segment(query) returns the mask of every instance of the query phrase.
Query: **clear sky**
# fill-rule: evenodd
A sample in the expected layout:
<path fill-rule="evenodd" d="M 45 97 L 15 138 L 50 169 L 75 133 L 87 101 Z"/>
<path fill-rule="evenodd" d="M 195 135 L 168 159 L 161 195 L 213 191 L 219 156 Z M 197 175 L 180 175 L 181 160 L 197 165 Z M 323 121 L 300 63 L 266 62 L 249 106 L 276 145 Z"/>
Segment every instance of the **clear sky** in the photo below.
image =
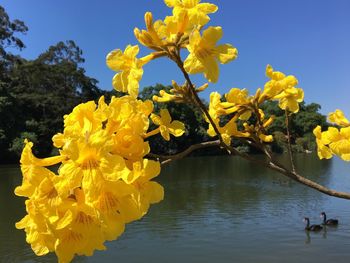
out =
<path fill-rule="evenodd" d="M 221 25 L 225 34 L 220 43 L 230 43 L 238 48 L 239 56 L 237 60 L 220 67 L 220 77 L 218 83 L 211 85 L 209 90 L 223 93 L 233 87 L 248 88 L 252 93 L 266 82 L 265 69 L 267 63 L 287 74 L 293 74 L 299 79 L 299 86 L 304 89 L 306 102 L 317 102 L 321 104 L 323 114 L 341 107 L 350 116 L 350 0 L 211 0 L 220 7 L 218 12 L 211 15 L 211 26 Z M 160 0 L 130 0 L 126 1 L 110 0 L 62 0 L 58 1 L 38 0 L 1 0 L 0 4 L 4 6 L 11 19 L 22 19 L 29 28 L 27 35 L 22 37 L 27 47 L 21 54 L 27 58 L 34 58 L 59 41 L 72 39 L 82 48 L 86 62 L 83 66 L 89 76 L 96 78 L 99 82 L 99 88 L 112 89 L 111 80 L 114 74 L 105 66 L 105 57 L 108 52 L 117 48 L 124 49 L 127 44 L 137 44 L 133 31 L 134 27 L 144 28 L 143 16 L 146 11 L 152 11 L 156 19 L 162 19 L 172 11 Z M 152 85 L 157 83 L 170 84 L 172 78 L 180 83 L 184 80 L 171 63 L 164 59 L 146 65 L 141 87 Z M 206 81 L 200 75 L 193 78 L 197 84 L 202 84 Z M 147 49 L 143 47 L 142 54 L 146 54 Z M 207 99 L 209 92 L 202 95 Z"/>

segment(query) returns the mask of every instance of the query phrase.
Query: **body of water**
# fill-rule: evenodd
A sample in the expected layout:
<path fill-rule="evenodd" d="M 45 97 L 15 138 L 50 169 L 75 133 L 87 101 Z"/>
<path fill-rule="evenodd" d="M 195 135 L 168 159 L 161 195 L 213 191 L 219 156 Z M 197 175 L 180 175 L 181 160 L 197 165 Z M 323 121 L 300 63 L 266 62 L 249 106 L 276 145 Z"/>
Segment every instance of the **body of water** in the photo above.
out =
<path fill-rule="evenodd" d="M 350 201 L 332 198 L 298 184 L 276 173 L 238 158 L 226 156 L 222 157 L 200 157 L 181 160 L 164 167 L 158 181 L 165 187 L 165 199 L 160 203 L 152 206 L 148 214 L 141 220 L 127 225 L 125 233 L 116 241 L 107 242 L 107 251 L 95 252 L 94 257 L 77 257 L 73 262 L 241 262 L 299 262 L 327 262 L 348 263 L 350 259 Z M 56 256 L 36 257 L 26 242 L 24 232 L 15 229 L 14 224 L 25 215 L 23 198 L 15 197 L 12 190 L 22 182 L 19 167 L 9 166 L 0 166 L 0 262 L 56 262 Z M 350 192 L 350 168 L 348 164 L 338 159 L 319 161 L 315 155 L 296 155 L 297 170 L 303 175 L 324 185 L 338 190 Z M 329 217 L 340 219 L 339 227 L 328 227 L 317 233 L 305 232 L 303 220 L 305 216 L 310 217 L 311 223 L 321 223 L 320 214 L 324 210 Z"/>

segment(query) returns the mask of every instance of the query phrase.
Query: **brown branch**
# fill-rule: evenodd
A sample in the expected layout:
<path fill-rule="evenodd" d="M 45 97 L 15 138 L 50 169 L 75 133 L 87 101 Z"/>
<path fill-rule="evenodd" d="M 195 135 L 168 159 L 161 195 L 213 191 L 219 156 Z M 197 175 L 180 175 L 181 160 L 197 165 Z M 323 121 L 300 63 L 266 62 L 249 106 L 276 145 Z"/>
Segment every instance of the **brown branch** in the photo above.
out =
<path fill-rule="evenodd" d="M 172 161 L 184 158 L 185 157 L 194 151 L 199 149 L 211 147 L 220 145 L 220 141 L 218 140 L 214 140 L 216 141 L 212 141 L 204 142 L 192 145 L 185 150 L 179 153 L 172 155 L 163 155 L 149 154 L 148 156 L 152 158 L 158 159 L 164 159 L 161 161 L 161 165 L 164 165 L 169 163 Z"/>
<path fill-rule="evenodd" d="M 256 163 L 262 166 L 275 171 L 299 183 L 308 187 L 316 190 L 324 194 L 335 197 L 350 200 L 350 193 L 345 192 L 341 192 L 328 188 L 302 176 L 294 171 L 291 171 L 275 160 L 270 160 L 266 161 L 259 159 L 254 158 L 248 154 L 240 152 L 231 146 L 227 146 L 232 154 L 240 157 L 251 162 Z M 192 152 L 198 149 L 216 146 L 220 146 L 221 144 L 219 140 L 214 140 L 216 141 L 205 142 L 193 145 L 188 148 L 184 151 L 174 155 L 166 155 L 168 156 L 156 155 L 150 154 L 149 156 L 159 159 L 164 159 L 161 162 L 162 165 L 168 164 L 172 161 L 177 160 L 183 158 L 187 156 Z"/>
<path fill-rule="evenodd" d="M 296 172 L 295 171 L 291 171 L 273 163 L 269 163 L 267 167 L 278 172 L 288 177 L 293 180 L 306 186 L 314 189 L 318 191 L 327 195 L 344 199 L 346 199 L 350 200 L 350 193 L 345 192 L 341 192 L 331 189 L 330 189 L 315 182 L 300 175 Z"/>
<path fill-rule="evenodd" d="M 289 170 L 275 160 L 272 160 L 267 162 L 260 160 L 254 158 L 244 153 L 243 153 L 236 151 L 236 155 L 237 155 L 249 161 L 251 161 L 259 164 L 272 170 L 276 171 L 281 174 L 286 176 L 291 179 L 306 186 L 314 189 L 318 191 L 327 195 L 344 199 L 346 199 L 350 200 L 350 193 L 345 192 L 341 192 L 331 189 L 328 188 L 317 183 L 298 174 L 297 172 Z"/>
<path fill-rule="evenodd" d="M 192 97 L 193 98 L 195 103 L 200 109 L 206 117 L 212 126 L 219 139 L 220 143 L 220 145 L 228 151 L 230 151 L 229 150 L 224 142 L 220 132 L 217 126 L 206 108 L 206 107 L 199 97 L 191 80 L 189 76 L 189 75 L 184 68 L 183 62 L 179 54 L 179 50 L 178 49 L 177 54 L 173 54 L 171 58 L 177 65 L 180 69 L 190 88 L 191 93 Z"/>

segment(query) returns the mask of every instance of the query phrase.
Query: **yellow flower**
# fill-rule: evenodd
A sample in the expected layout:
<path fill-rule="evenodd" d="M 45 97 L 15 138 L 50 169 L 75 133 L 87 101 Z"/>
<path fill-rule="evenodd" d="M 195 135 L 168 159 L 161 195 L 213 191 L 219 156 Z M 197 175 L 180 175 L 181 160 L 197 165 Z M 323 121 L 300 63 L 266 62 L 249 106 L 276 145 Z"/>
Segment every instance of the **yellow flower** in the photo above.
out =
<path fill-rule="evenodd" d="M 26 233 L 26 241 L 30 244 L 32 249 L 37 256 L 45 255 L 51 251 L 53 251 L 56 238 L 52 235 L 52 232 L 48 226 L 47 219 L 44 215 L 40 213 L 37 205 L 31 200 L 26 200 L 26 210 L 28 214 L 21 220 L 16 223 L 16 229 L 25 229 Z"/>
<path fill-rule="evenodd" d="M 222 37 L 222 31 L 221 27 L 210 27 L 203 32 L 202 38 L 198 30 L 194 30 L 190 36 L 189 40 L 189 44 L 187 47 L 190 53 L 184 62 L 184 68 L 188 73 L 193 74 L 204 72 L 204 76 L 211 82 L 217 82 L 219 74 L 219 69 L 218 62 L 225 64 L 236 58 L 238 53 L 237 49 L 233 47 L 229 44 L 225 44 L 216 46 L 216 42 Z"/>
<path fill-rule="evenodd" d="M 160 90 L 159 95 L 161 96 L 158 96 L 154 95 L 152 99 L 157 102 L 167 102 L 172 101 L 180 103 L 192 102 L 192 92 L 186 82 L 183 86 L 178 85 L 175 81 L 172 81 L 172 85 L 173 87 L 174 88 L 170 89 L 170 93 L 168 93 L 164 90 Z M 207 82 L 205 84 L 197 88 L 195 86 L 195 92 L 199 93 L 200 92 L 204 91 L 208 86 Z"/>
<path fill-rule="evenodd" d="M 243 120 L 247 120 L 250 118 L 251 114 L 251 110 L 248 106 L 250 103 L 252 98 L 248 96 L 248 91 L 245 89 L 232 88 L 226 95 L 225 93 L 226 102 L 221 103 L 221 104 L 225 109 L 225 114 L 229 114 L 237 112 L 238 116 L 239 114 L 239 119 Z"/>
<path fill-rule="evenodd" d="M 142 135 L 146 132 L 149 126 L 149 116 L 153 110 L 153 105 L 152 101 L 148 100 L 144 102 L 134 98 L 130 96 L 125 96 L 118 98 L 112 97 L 109 108 L 110 109 L 106 110 L 108 117 L 108 121 L 106 125 L 106 130 L 110 136 L 112 135 L 120 129 L 128 127 L 133 129 L 135 133 Z"/>
<path fill-rule="evenodd" d="M 163 90 L 160 90 L 159 93 L 160 96 L 155 95 L 152 97 L 153 101 L 158 102 L 168 102 L 173 101 L 177 102 L 178 101 L 182 101 L 182 97 L 172 94 L 170 94 Z"/>
<path fill-rule="evenodd" d="M 111 52 L 107 55 L 106 62 L 109 68 L 115 71 L 119 72 L 114 77 L 112 83 L 114 87 L 117 91 L 126 92 L 133 97 L 137 97 L 139 89 L 139 81 L 141 80 L 143 73 L 143 66 L 150 61 L 154 57 L 151 55 L 139 59 L 135 57 L 139 52 L 139 48 L 137 45 L 133 46 L 128 45 L 123 53 L 120 49 Z"/>
<path fill-rule="evenodd" d="M 139 160 L 144 156 L 150 152 L 150 148 L 148 142 L 145 142 L 140 134 L 135 133 L 135 130 L 130 127 L 125 127 L 127 128 L 118 129 L 118 131 L 112 136 L 114 144 L 112 151 L 113 154 L 117 154 L 121 156 L 126 159 L 135 161 Z"/>
<path fill-rule="evenodd" d="M 34 156 L 32 152 L 33 143 L 25 140 L 25 146 L 22 152 L 20 163 L 21 163 L 21 169 L 23 176 L 22 185 L 15 188 L 15 194 L 19 196 L 29 197 L 34 194 L 36 189 L 44 179 L 49 177 L 52 178 L 53 172 L 42 166 L 49 166 L 54 165 L 64 160 L 66 158 L 63 156 L 59 156 L 51 157 L 43 159 L 39 159 Z"/>
<path fill-rule="evenodd" d="M 337 155 L 346 161 L 350 161 L 350 127 L 342 128 L 339 130 L 334 127 L 329 127 L 327 131 L 322 132 L 320 126 L 317 126 L 313 132 L 316 138 L 317 145 L 318 149 L 318 155 L 320 159 L 324 158 L 328 159 L 332 158 L 332 154 Z"/>
<path fill-rule="evenodd" d="M 144 159 L 142 164 L 140 163 L 134 163 L 133 170 L 133 178 L 132 185 L 137 189 L 136 194 L 134 197 L 137 200 L 142 200 L 139 204 L 140 213 L 145 214 L 148 209 L 150 204 L 159 203 L 164 197 L 164 190 L 162 186 L 156 182 L 152 181 L 151 180 L 160 173 L 160 166 L 159 162 L 157 162 L 150 160 Z"/>
<path fill-rule="evenodd" d="M 52 222 L 56 229 L 57 240 L 55 243 L 55 250 L 60 262 L 70 262 L 73 258 L 75 254 L 90 256 L 92 255 L 95 249 L 104 250 L 107 248 L 103 245 L 105 238 L 101 229 L 102 225 L 99 219 L 98 211 L 92 206 L 86 203 L 83 190 L 79 188 L 75 189 L 73 195 L 75 200 L 71 200 L 70 205 L 67 210 L 63 211 L 63 216 Z"/>
<path fill-rule="evenodd" d="M 328 117 L 329 121 L 338 125 L 344 127 L 350 126 L 350 123 L 341 110 L 338 109 L 334 112 L 329 113 Z"/>
<path fill-rule="evenodd" d="M 219 122 L 219 117 L 224 113 L 224 109 L 221 102 L 221 95 L 217 92 L 212 92 L 210 95 L 209 111 L 208 109 L 209 114 L 214 121 Z M 206 121 L 209 122 L 209 120 Z"/>
<path fill-rule="evenodd" d="M 304 97 L 304 93 L 302 89 L 301 88 L 297 88 L 291 87 L 293 88 L 288 88 L 284 90 L 279 94 L 273 97 L 273 99 L 279 99 L 279 106 L 281 109 L 290 111 L 294 113 L 298 112 L 299 110 L 299 103 L 303 101 Z"/>
<path fill-rule="evenodd" d="M 177 39 L 179 35 L 183 35 L 188 36 L 189 34 L 193 29 L 194 25 L 190 24 L 188 13 L 185 11 L 181 12 L 180 12 L 175 16 L 168 16 L 165 18 L 163 23 L 158 24 L 158 27 L 163 33 L 168 42 L 175 42 Z"/>
<path fill-rule="evenodd" d="M 339 131 L 337 128 L 331 127 L 325 132 L 325 137 L 329 142 L 328 146 L 332 151 L 335 155 L 337 155 L 346 161 L 350 161 L 350 127 L 342 128 Z"/>
<path fill-rule="evenodd" d="M 173 121 L 167 109 L 161 109 L 160 114 L 160 116 L 153 114 L 151 116 L 153 123 L 159 126 L 159 130 L 163 138 L 168 141 L 170 140 L 170 134 L 175 135 L 173 136 L 178 137 L 182 135 L 185 131 L 185 127 L 183 123 L 177 120 Z"/>
<path fill-rule="evenodd" d="M 273 140 L 273 136 L 271 135 L 259 134 L 259 139 L 264 142 L 272 142 Z"/>
<path fill-rule="evenodd" d="M 248 94 L 248 91 L 245 89 L 232 88 L 227 94 L 225 94 L 226 101 L 233 104 L 238 105 L 248 104 L 250 102 Z"/>
<path fill-rule="evenodd" d="M 221 95 L 217 92 L 211 92 L 210 97 L 209 109 L 208 111 L 214 123 L 222 137 L 225 144 L 230 145 L 231 143 L 231 137 L 248 137 L 249 133 L 239 131 L 237 125 L 237 120 L 241 115 L 236 115 L 227 122 L 224 126 L 220 126 L 220 117 L 224 115 L 230 114 L 233 112 L 226 112 L 231 110 L 230 109 L 226 110 L 225 108 L 233 105 L 232 109 L 236 107 L 231 97 L 236 90 L 232 89 L 230 95 L 226 96 L 229 98 L 231 102 L 221 102 Z M 209 136 L 213 137 L 217 135 L 212 125 L 206 117 L 206 121 L 210 124 L 209 125 L 207 132 Z M 242 92 L 245 93 L 245 91 Z"/>
<path fill-rule="evenodd" d="M 234 117 L 226 124 L 222 127 L 218 126 L 219 131 L 222 136 L 223 140 L 226 145 L 230 145 L 231 143 L 231 138 L 234 137 L 248 137 L 251 135 L 247 132 L 242 132 L 238 130 L 237 123 L 237 117 L 238 116 Z"/>
<path fill-rule="evenodd" d="M 274 69 L 269 65 L 267 65 L 266 70 L 266 75 L 272 79 L 265 84 L 263 92 L 261 93 L 258 101 L 261 103 L 266 99 L 279 100 L 279 107 L 284 110 L 288 110 L 294 113 L 299 112 L 299 103 L 303 101 L 304 97 L 304 93 L 302 89 L 294 87 L 298 84 L 298 80 L 292 75 L 287 76 L 281 72 L 272 70 Z"/>
<path fill-rule="evenodd" d="M 152 49 L 159 50 L 160 50 L 159 47 L 163 46 L 163 42 L 161 38 L 161 37 L 157 31 L 159 31 L 155 28 L 155 24 L 153 22 L 153 17 L 151 12 L 146 12 L 145 15 L 145 22 L 147 30 L 148 31 L 144 30 L 141 31 L 137 28 L 134 29 L 134 32 L 135 36 L 140 43 Z"/>
<path fill-rule="evenodd" d="M 254 106 L 259 95 L 260 90 L 256 91 L 258 95 L 253 96 L 249 96 L 248 91 L 244 89 L 233 88 L 225 95 L 226 101 L 221 103 L 221 95 L 216 92 L 212 92 L 210 96 L 209 110 L 208 111 L 213 121 L 225 144 L 230 145 L 232 138 L 250 138 L 264 142 L 272 142 L 273 138 L 272 135 L 267 135 L 265 129 L 267 127 L 273 122 L 274 118 L 273 116 L 265 120 L 265 113 L 260 109 L 258 109 L 258 116 L 256 116 L 257 120 L 251 125 L 247 122 L 243 123 L 244 130 L 239 129 L 237 122 L 239 120 L 243 120 L 248 121 L 253 113 L 255 113 Z M 207 132 L 209 136 L 213 137 L 217 135 L 217 133 L 208 119 L 205 120 L 209 123 L 209 126 Z M 230 120 L 224 124 L 221 122 L 225 119 L 221 116 L 230 116 Z"/>
<path fill-rule="evenodd" d="M 298 83 L 298 81 L 294 76 L 290 75 L 287 76 L 281 72 L 277 71 L 273 71 L 275 70 L 270 66 L 272 65 L 267 65 L 266 70 L 266 76 L 270 78 L 271 80 L 267 82 L 264 86 L 264 89 L 261 95 L 261 98 L 270 99 L 281 93 L 284 90 L 288 88 L 292 88 L 296 86 Z"/>
<path fill-rule="evenodd" d="M 270 78 L 272 80 L 278 81 L 284 79 L 286 77 L 284 73 L 278 71 L 274 71 L 274 70 L 271 65 L 267 65 L 266 70 L 266 76 Z"/>
<path fill-rule="evenodd" d="M 200 0 L 164 0 L 165 4 L 169 7 L 173 8 L 173 15 L 176 16 L 185 11 L 188 13 L 189 20 L 191 24 L 202 26 L 206 24 L 210 19 L 208 15 L 208 14 L 216 12 L 218 8 L 217 7 L 216 5 L 208 3 L 200 3 Z"/>

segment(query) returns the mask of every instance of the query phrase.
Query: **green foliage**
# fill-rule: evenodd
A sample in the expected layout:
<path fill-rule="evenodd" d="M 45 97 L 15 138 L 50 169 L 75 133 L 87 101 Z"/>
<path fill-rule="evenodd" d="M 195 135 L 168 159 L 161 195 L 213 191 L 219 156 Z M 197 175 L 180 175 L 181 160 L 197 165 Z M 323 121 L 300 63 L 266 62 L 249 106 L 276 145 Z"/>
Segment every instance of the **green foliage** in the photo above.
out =
<path fill-rule="evenodd" d="M 0 50 L 2 51 L 1 53 L 5 52 L 3 48 L 11 46 L 13 47 L 24 48 L 25 46 L 21 39 L 20 39 L 14 35 L 17 33 L 23 33 L 27 32 L 28 28 L 27 27 L 24 23 L 23 21 L 17 20 L 11 21 L 8 15 L 5 10 L 1 5 L 0 8 L 0 46 L 1 46 Z"/>
<path fill-rule="evenodd" d="M 28 60 L 12 55 L 6 51 L 9 46 L 24 49 L 24 43 L 14 34 L 27 32 L 27 28 L 22 21 L 10 21 L 4 9 L 0 5 L 0 58 L 0 90 L 0 147 L 1 157 L 0 162 L 9 162 L 18 160 L 18 155 L 24 134 L 35 135 L 37 142 L 38 155 L 47 155 L 52 151 L 51 140 L 52 135 L 63 129 L 63 116 L 71 111 L 76 105 L 85 101 L 96 99 L 104 93 L 96 86 L 98 81 L 85 75 L 85 71 L 80 65 L 84 60 L 81 49 L 72 41 L 60 42 L 55 45 L 51 46 L 34 60 Z"/>
<path fill-rule="evenodd" d="M 37 136 L 35 133 L 31 132 L 22 132 L 19 136 L 19 137 L 14 138 L 11 145 L 9 149 L 9 151 L 13 153 L 18 156 L 20 155 L 24 146 L 24 140 L 27 139 L 35 144 L 36 143 L 38 142 Z"/>
<path fill-rule="evenodd" d="M 319 125 L 323 128 L 329 127 L 325 116 L 318 112 L 322 107 L 318 104 L 314 103 L 306 104 L 301 102 L 299 112 L 290 116 L 289 126 L 291 137 L 291 142 L 293 145 L 293 151 L 299 152 L 314 151 L 316 148 L 315 138 L 312 133 L 314 128 Z M 278 107 L 278 103 L 274 101 L 266 101 L 262 107 L 267 117 L 274 115 L 275 119 L 272 125 L 267 129 L 268 133 L 274 134 L 274 141 L 271 145 L 274 152 L 283 152 L 287 151 L 286 123 L 285 118 L 285 112 Z"/>

